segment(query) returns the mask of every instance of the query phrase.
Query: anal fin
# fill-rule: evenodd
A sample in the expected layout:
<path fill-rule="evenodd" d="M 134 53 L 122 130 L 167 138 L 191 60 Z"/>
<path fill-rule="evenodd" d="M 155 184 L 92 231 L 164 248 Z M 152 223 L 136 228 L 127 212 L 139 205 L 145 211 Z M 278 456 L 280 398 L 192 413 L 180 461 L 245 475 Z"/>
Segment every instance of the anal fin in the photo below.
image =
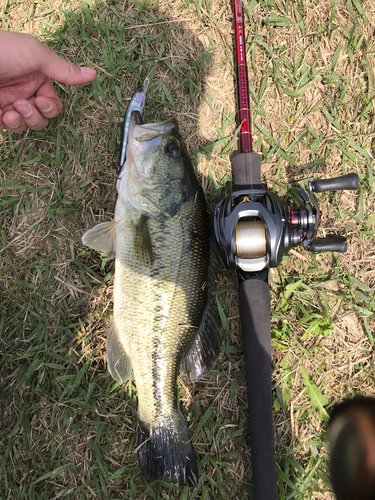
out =
<path fill-rule="evenodd" d="M 107 359 L 108 369 L 111 375 L 116 381 L 123 382 L 127 382 L 129 379 L 131 374 L 132 368 L 130 361 L 124 350 L 119 334 L 118 329 L 113 321 L 110 327 L 108 336 L 107 347 Z"/>

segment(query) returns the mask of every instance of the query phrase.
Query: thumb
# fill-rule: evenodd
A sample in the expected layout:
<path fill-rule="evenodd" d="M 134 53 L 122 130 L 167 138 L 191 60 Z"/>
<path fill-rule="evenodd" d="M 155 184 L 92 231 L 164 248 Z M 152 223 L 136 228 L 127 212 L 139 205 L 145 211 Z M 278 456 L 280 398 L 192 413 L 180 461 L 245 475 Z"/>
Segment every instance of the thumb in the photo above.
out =
<path fill-rule="evenodd" d="M 42 45 L 44 53 L 42 55 L 40 68 L 47 77 L 61 83 L 74 86 L 90 82 L 96 77 L 96 70 L 88 67 L 79 67 L 60 57 L 54 52 L 44 45 Z"/>

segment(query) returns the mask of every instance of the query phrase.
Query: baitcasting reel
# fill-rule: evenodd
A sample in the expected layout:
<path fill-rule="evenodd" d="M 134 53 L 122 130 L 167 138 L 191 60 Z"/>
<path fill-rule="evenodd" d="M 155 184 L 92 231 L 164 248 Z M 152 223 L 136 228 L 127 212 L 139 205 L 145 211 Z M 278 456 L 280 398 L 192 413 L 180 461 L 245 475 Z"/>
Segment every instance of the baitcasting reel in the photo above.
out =
<path fill-rule="evenodd" d="M 308 192 L 301 188 L 300 195 L 303 201 L 303 207 L 291 208 L 283 198 L 262 189 L 260 175 L 260 156 L 255 153 L 241 153 L 232 159 L 234 185 L 234 192 L 218 204 L 215 210 L 215 234 L 222 259 L 227 267 L 247 273 L 258 273 L 270 267 L 277 267 L 281 262 L 283 256 L 293 247 L 300 245 L 314 253 L 327 251 L 336 252 L 345 252 L 347 248 L 346 238 L 340 236 L 327 238 L 316 238 L 321 214 L 315 193 L 334 190 L 356 190 L 359 186 L 359 176 L 354 173 L 331 179 L 317 180 L 308 184 Z M 244 170 L 248 173 L 244 176 Z"/>

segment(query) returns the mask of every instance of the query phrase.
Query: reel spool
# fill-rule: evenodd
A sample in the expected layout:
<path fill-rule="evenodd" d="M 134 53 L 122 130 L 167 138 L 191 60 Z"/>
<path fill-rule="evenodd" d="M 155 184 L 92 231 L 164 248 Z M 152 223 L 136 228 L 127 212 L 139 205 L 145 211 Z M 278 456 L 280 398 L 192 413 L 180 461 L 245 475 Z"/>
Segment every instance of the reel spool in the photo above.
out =
<path fill-rule="evenodd" d="M 236 245 L 237 257 L 241 259 L 252 258 L 265 257 L 267 252 L 266 233 L 264 223 L 260 220 L 245 221 L 241 220 L 236 224 Z"/>

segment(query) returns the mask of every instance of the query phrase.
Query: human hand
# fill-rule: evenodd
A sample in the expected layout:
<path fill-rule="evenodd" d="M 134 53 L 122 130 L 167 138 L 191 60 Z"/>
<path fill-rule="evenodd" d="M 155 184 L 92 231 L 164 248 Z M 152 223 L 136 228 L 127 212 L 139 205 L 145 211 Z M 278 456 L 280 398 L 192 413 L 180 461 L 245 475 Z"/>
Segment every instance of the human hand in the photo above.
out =
<path fill-rule="evenodd" d="M 96 75 L 96 70 L 89 68 L 76 66 L 60 57 L 35 37 L 27 34 L 16 33 L 0 30 L 0 130 L 7 129 L 12 132 L 20 132 L 28 127 L 33 130 L 40 130 L 47 126 L 49 119 L 55 117 L 61 112 L 62 104 L 56 92 L 50 79 L 69 85 L 78 85 L 92 81 Z"/>

